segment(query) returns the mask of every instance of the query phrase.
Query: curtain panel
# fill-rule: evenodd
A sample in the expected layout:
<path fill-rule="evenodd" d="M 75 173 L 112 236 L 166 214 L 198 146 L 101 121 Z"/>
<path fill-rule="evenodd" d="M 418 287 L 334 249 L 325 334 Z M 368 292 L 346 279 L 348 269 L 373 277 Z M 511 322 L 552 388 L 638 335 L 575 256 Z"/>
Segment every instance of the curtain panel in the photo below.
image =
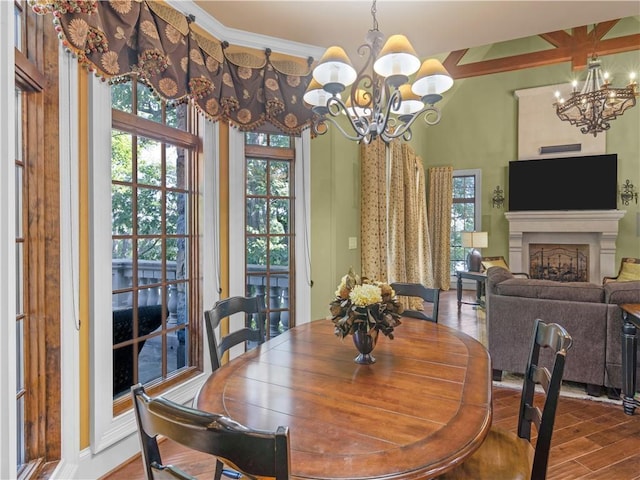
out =
<path fill-rule="evenodd" d="M 311 58 L 306 60 L 272 53 L 269 48 L 263 52 L 235 47 L 216 39 L 200 28 L 188 17 L 160 1 L 125 0 L 111 1 L 85 0 L 29 0 L 34 12 L 42 14 L 52 13 L 56 29 L 63 46 L 79 59 L 81 64 L 97 75 L 114 82 L 125 80 L 134 76 L 152 88 L 157 95 L 171 104 L 191 101 L 206 118 L 213 121 L 223 120 L 244 131 L 254 130 L 267 121 L 285 133 L 295 135 L 311 125 L 313 114 L 309 106 L 304 104 L 303 95 L 311 78 Z"/>
<path fill-rule="evenodd" d="M 386 149 L 383 141 L 377 139 L 369 144 L 361 144 L 360 150 L 361 164 L 361 250 L 361 266 L 362 276 L 384 282 L 388 281 L 387 274 L 387 174 Z"/>
<path fill-rule="evenodd" d="M 409 145 L 393 142 L 390 146 L 391 154 L 389 196 L 389 278 L 393 281 L 415 283 L 420 283 L 429 287 L 433 287 L 433 278 L 430 239 L 428 226 L 424 167 L 421 160 Z M 409 309 L 423 310 L 422 300 L 417 298 L 402 299 L 402 303 Z"/>
<path fill-rule="evenodd" d="M 361 259 L 363 276 L 382 281 L 395 281 L 421 283 L 431 287 L 434 283 L 432 269 L 431 248 L 427 218 L 426 191 L 425 175 L 422 161 L 408 145 L 393 141 L 387 149 L 383 142 L 378 139 L 370 144 L 361 146 Z M 408 308 L 422 309 L 421 301 L 417 301 Z"/>
<path fill-rule="evenodd" d="M 447 291 L 450 287 L 450 241 L 451 219 L 453 166 L 429 168 L 429 191 L 428 214 L 432 243 L 434 286 Z"/>

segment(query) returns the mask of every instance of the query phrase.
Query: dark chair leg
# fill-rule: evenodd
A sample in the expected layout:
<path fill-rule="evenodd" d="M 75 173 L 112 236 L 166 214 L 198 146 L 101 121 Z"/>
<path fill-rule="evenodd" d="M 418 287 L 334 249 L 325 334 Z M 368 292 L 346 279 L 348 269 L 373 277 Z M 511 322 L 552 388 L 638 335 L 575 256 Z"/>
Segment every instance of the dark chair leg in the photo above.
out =
<path fill-rule="evenodd" d="M 502 379 L 502 370 L 493 369 L 492 372 L 492 380 L 495 381 L 501 381 Z"/>

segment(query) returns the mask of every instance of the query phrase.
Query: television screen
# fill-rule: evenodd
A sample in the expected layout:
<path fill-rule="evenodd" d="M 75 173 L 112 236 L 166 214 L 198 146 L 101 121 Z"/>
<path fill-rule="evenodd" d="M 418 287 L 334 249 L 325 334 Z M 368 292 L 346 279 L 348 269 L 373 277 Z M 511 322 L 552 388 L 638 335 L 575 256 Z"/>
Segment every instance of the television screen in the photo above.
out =
<path fill-rule="evenodd" d="M 515 161 L 509 162 L 509 211 L 560 210 L 609 210 L 617 208 L 617 154 L 600 155 Z"/>

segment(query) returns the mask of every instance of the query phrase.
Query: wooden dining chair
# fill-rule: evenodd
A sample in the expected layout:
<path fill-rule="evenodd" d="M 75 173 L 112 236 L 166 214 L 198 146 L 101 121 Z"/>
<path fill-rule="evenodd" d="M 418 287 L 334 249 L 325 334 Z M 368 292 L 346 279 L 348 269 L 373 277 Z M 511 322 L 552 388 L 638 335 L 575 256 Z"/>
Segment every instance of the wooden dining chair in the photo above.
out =
<path fill-rule="evenodd" d="M 425 302 L 431 305 L 432 309 L 430 315 L 423 311 L 410 309 L 405 309 L 402 314 L 404 316 L 411 317 L 438 323 L 438 315 L 440 290 L 436 288 L 430 288 L 418 283 L 409 283 L 395 282 L 390 284 L 391 288 L 396 292 L 396 295 L 421 298 Z"/>
<path fill-rule="evenodd" d="M 209 413 L 173 402 L 162 397 L 150 398 L 141 384 L 136 384 L 131 390 L 141 446 L 141 453 L 147 480 L 168 479 L 194 480 L 195 478 L 174 465 L 163 465 L 156 437 L 162 435 L 188 448 L 210 454 L 215 457 L 216 464 L 214 479 L 219 480 L 223 473 L 223 464 L 229 465 L 242 474 L 231 471 L 228 476 L 232 478 L 241 478 L 243 474 L 249 478 L 260 477 L 273 478 L 277 480 L 285 480 L 289 478 L 290 466 L 290 452 L 289 431 L 287 427 L 280 426 L 274 431 L 266 431 L 250 429 L 225 416 Z"/>
<path fill-rule="evenodd" d="M 534 325 L 529 357 L 523 384 L 518 421 L 517 434 L 495 427 L 491 428 L 487 437 L 477 451 L 463 463 L 450 472 L 438 477 L 442 480 L 517 479 L 545 480 L 553 430 L 567 350 L 571 347 L 572 338 L 562 326 L 554 323 L 546 324 L 537 318 Z M 552 370 L 539 364 L 541 349 L 550 349 L 554 352 Z M 544 393 L 544 402 L 541 410 L 534 402 L 535 385 L 542 385 Z M 534 447 L 531 441 L 531 424 L 536 427 L 537 437 Z"/>
<path fill-rule="evenodd" d="M 213 372 L 221 366 L 221 360 L 224 353 L 232 347 L 244 342 L 254 342 L 261 345 L 265 340 L 265 309 L 264 300 L 262 296 L 248 297 L 235 296 L 216 302 L 213 308 L 204 312 L 205 321 L 208 337 L 209 349 Z M 223 319 L 237 313 L 245 313 L 245 326 L 220 338 L 219 343 L 216 339 L 215 330 Z M 251 315 L 255 318 L 256 329 L 251 326 Z"/>

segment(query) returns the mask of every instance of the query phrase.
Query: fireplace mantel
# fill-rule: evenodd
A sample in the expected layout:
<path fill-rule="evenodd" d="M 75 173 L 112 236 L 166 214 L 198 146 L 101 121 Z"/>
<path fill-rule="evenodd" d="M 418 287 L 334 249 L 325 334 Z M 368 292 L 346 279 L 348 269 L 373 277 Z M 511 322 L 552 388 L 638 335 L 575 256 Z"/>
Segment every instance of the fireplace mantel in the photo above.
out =
<path fill-rule="evenodd" d="M 599 283 L 603 276 L 613 276 L 617 272 L 615 263 L 616 243 L 618 232 L 618 222 L 627 212 L 623 210 L 578 210 L 574 211 L 534 211 L 506 212 L 505 216 L 509 222 L 509 264 L 514 271 L 529 271 L 529 243 L 588 244 L 590 261 L 589 270 L 589 278 L 591 283 Z"/>

